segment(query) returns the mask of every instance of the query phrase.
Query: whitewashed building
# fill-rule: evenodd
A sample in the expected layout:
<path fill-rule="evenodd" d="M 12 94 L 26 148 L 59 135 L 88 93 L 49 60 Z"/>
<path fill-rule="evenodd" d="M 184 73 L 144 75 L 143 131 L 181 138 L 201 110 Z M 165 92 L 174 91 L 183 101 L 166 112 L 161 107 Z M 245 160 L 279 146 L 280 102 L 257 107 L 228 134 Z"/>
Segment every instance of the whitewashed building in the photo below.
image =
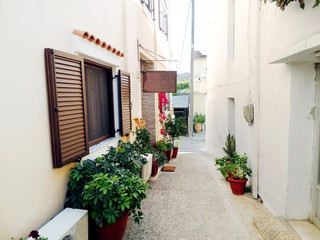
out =
<path fill-rule="evenodd" d="M 274 3 L 257 0 L 243 1 L 228 0 L 219 2 L 213 9 L 209 30 L 210 34 L 208 57 L 207 131 L 206 149 L 216 157 L 223 156 L 222 147 L 228 133 L 234 134 L 237 142 L 237 152 L 242 153 L 247 152 L 253 173 L 251 180 L 254 197 L 260 196 L 264 203 L 272 213 L 287 219 L 304 220 L 310 220 L 320 227 L 319 157 L 320 117 L 319 75 L 320 27 L 320 7 L 312 8 L 314 1 L 305 1 L 305 10 L 300 9 L 298 2 L 291 2 L 283 12 Z M 244 117 L 244 107 L 249 111 L 254 110 L 254 118 L 252 122 L 249 117 L 247 122 Z"/>
<path fill-rule="evenodd" d="M 201 114 L 205 114 L 206 110 L 206 104 L 207 82 L 207 58 L 206 54 L 202 51 L 195 51 L 194 60 L 194 77 L 193 81 L 194 85 L 193 94 L 194 94 L 193 98 L 194 104 L 193 111 L 193 115 L 196 113 Z"/>
<path fill-rule="evenodd" d="M 128 140 L 132 125 L 132 118 L 141 117 L 148 111 L 148 126 L 153 129 L 153 134 L 157 139 L 160 134 L 157 124 L 158 120 L 157 97 L 156 93 L 149 93 L 147 97 L 142 91 L 142 86 L 144 63 L 148 63 L 148 69 L 165 70 L 170 68 L 169 62 L 162 59 L 170 59 L 169 23 L 170 7 L 168 0 L 142 0 L 46 1 L 6 1 L 0 0 L 0 29 L 1 33 L 0 46 L 0 103 L 1 107 L 0 130 L 0 149 L 1 157 L 0 180 L 1 184 L 0 211 L 0 239 L 5 239 L 25 237 L 33 229 L 37 229 L 63 209 L 70 168 L 76 165 L 75 161 L 81 158 L 94 158 L 106 152 L 109 146 L 114 145 L 122 138 Z M 99 95 L 104 103 L 94 104 Z M 94 113 L 101 113 L 102 118 L 94 117 Z M 99 87 L 93 86 L 95 80 Z M 148 103 L 150 107 L 145 111 Z M 148 97 L 147 103 L 142 107 Z"/>

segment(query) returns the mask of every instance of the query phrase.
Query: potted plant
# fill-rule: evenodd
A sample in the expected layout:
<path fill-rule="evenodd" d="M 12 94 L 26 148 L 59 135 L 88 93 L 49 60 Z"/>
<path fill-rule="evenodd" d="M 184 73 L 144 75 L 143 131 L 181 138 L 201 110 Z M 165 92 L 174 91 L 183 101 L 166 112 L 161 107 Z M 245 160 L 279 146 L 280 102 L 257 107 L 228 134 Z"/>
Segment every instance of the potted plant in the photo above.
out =
<path fill-rule="evenodd" d="M 140 128 L 133 132 L 136 137 L 134 142 L 133 143 L 134 147 L 139 154 L 143 154 L 145 155 L 153 152 L 153 148 L 151 142 L 151 135 L 149 131 L 145 128 Z"/>
<path fill-rule="evenodd" d="M 153 154 L 153 161 L 152 172 L 151 176 L 156 176 L 158 172 L 159 167 L 163 166 L 167 161 L 167 157 L 166 156 L 163 152 L 155 151 Z"/>
<path fill-rule="evenodd" d="M 170 161 L 171 159 L 172 154 L 172 150 L 174 146 L 172 142 L 168 140 L 167 142 L 166 140 L 166 149 L 167 147 L 166 154 L 167 160 Z"/>
<path fill-rule="evenodd" d="M 174 144 L 172 156 L 172 158 L 176 158 L 178 154 L 179 147 L 180 147 L 181 143 L 180 140 L 179 142 L 180 138 L 177 138 L 174 142 L 173 144 Z"/>
<path fill-rule="evenodd" d="M 165 153 L 167 149 L 166 142 L 165 140 L 160 140 L 156 142 L 156 148 L 159 152 L 164 153 Z"/>
<path fill-rule="evenodd" d="M 220 167 L 216 170 L 219 170 L 220 171 L 222 175 L 226 175 L 229 177 L 233 176 L 232 175 L 231 171 L 226 168 L 223 167 L 235 160 L 232 158 L 236 153 L 236 144 L 234 136 L 228 133 L 227 138 L 225 143 L 225 147 L 222 147 L 223 151 L 228 155 L 221 158 L 216 158 L 215 160 L 216 164 L 214 165 L 219 165 Z M 227 176 L 226 179 L 228 180 Z"/>
<path fill-rule="evenodd" d="M 232 192 L 236 195 L 242 195 L 244 192 L 245 187 L 247 180 L 248 182 L 247 176 L 251 176 L 252 170 L 247 165 L 247 155 L 245 154 L 241 156 L 236 153 L 234 153 L 233 157 L 230 157 L 230 159 L 224 166 L 220 167 L 223 171 L 225 177 L 229 177 L 228 178 Z M 227 174 L 229 173 L 233 174 L 230 176 Z"/>
<path fill-rule="evenodd" d="M 172 114 L 168 114 L 164 124 L 166 133 L 171 139 L 172 143 L 176 142 L 175 141 L 175 138 L 179 138 L 181 136 L 185 136 L 187 133 L 187 124 L 185 118 L 181 117 L 175 119 L 170 115 Z M 172 146 L 173 149 L 174 147 L 175 154 L 175 158 L 178 153 L 179 146 Z"/>
<path fill-rule="evenodd" d="M 140 209 L 140 203 L 146 196 L 145 190 L 149 188 L 147 184 L 139 177 L 142 165 L 146 162 L 145 158 L 136 152 L 133 144 L 120 141 L 117 148 L 111 147 L 108 153 L 93 160 L 86 160 L 71 169 L 68 186 L 67 196 L 65 206 L 75 208 L 83 208 L 89 210 L 90 221 L 89 232 L 92 239 L 99 239 L 96 234 L 104 233 L 109 234 L 109 239 L 120 239 L 118 238 L 110 238 L 110 233 L 113 237 L 123 235 L 123 226 L 125 226 L 127 213 L 132 212 L 138 224 L 142 216 Z M 102 230 L 99 228 L 103 225 L 108 225 Z M 114 234 L 115 229 L 120 231 Z M 99 225 L 97 230 L 95 225 Z M 119 196 L 119 191 L 122 192 Z"/>
<path fill-rule="evenodd" d="M 194 118 L 194 128 L 196 132 L 196 133 L 200 133 L 203 127 L 203 125 L 205 122 L 205 116 L 206 115 L 202 114 L 195 113 Z"/>
<path fill-rule="evenodd" d="M 129 212 L 134 213 L 135 222 L 139 223 L 142 218 L 142 211 L 135 211 L 140 209 L 141 201 L 146 198 L 145 190 L 149 188 L 147 184 L 140 178 L 136 175 L 125 169 L 121 169 L 116 174 L 108 173 L 102 173 L 94 175 L 91 180 L 84 186 L 83 197 L 83 206 L 88 209 L 92 218 L 96 224 L 96 239 L 108 239 L 121 240 L 125 230 Z"/>

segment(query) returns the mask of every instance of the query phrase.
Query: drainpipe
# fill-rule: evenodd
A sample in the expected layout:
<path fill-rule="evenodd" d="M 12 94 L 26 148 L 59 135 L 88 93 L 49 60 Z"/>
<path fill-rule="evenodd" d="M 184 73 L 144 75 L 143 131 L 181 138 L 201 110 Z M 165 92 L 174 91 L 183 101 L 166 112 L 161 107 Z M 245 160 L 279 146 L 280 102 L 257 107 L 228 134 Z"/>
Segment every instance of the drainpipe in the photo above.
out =
<path fill-rule="evenodd" d="M 260 49 L 261 27 L 261 0 L 257 0 L 256 13 L 257 13 L 256 28 L 256 41 L 254 57 L 254 67 L 255 71 L 253 83 L 254 87 L 255 98 L 254 121 L 254 143 L 253 145 L 254 149 L 254 153 L 253 172 L 255 175 L 252 179 L 252 194 L 254 198 L 258 198 L 259 188 L 259 142 L 260 120 Z"/>

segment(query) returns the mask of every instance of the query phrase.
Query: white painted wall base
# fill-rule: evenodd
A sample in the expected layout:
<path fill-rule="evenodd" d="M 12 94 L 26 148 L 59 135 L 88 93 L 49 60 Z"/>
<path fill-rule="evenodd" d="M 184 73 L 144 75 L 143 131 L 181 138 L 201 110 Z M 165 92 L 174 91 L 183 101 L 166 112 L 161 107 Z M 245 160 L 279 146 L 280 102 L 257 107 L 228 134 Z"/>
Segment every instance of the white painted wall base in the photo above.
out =
<path fill-rule="evenodd" d="M 142 172 L 141 177 L 142 179 L 147 181 L 150 178 L 152 170 L 152 154 L 148 154 L 145 158 L 146 158 L 148 162 L 142 166 Z"/>

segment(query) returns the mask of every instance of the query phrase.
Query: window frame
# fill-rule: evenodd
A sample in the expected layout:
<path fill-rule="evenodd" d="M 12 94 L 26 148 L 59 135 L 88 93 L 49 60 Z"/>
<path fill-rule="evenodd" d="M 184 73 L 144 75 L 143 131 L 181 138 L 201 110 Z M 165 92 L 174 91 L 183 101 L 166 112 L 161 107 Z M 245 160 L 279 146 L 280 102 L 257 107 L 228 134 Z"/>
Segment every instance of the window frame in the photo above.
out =
<path fill-rule="evenodd" d="M 107 79 L 110 84 L 108 89 L 110 102 L 108 101 L 110 107 L 109 115 L 109 119 L 112 124 L 110 131 L 110 138 L 115 135 L 115 123 L 117 110 L 115 108 L 119 109 L 119 114 L 123 114 L 127 119 L 125 124 L 130 126 L 127 131 L 132 131 L 132 124 L 131 113 L 132 109 L 131 102 L 131 87 L 126 94 L 129 95 L 129 109 L 123 109 L 122 105 L 115 105 L 115 96 L 122 98 L 121 93 L 115 93 L 114 83 L 116 86 L 113 67 L 93 61 L 82 56 L 64 52 L 46 47 L 44 51 L 45 68 L 47 84 L 49 127 L 51 138 L 51 144 L 53 168 L 60 168 L 74 162 L 79 162 L 81 158 L 90 154 L 88 133 L 87 116 L 86 87 L 85 64 L 107 69 L 110 71 L 106 75 L 111 77 Z M 128 74 L 129 78 L 129 86 L 131 85 L 130 74 Z M 100 139 L 99 143 L 103 143 L 105 140 Z M 123 123 L 119 122 L 120 126 Z"/>
<path fill-rule="evenodd" d="M 150 14 L 152 19 L 154 20 L 154 0 L 141 0 L 141 2 L 148 11 Z"/>
<path fill-rule="evenodd" d="M 89 147 L 90 147 L 107 139 L 115 136 L 115 131 L 114 112 L 114 99 L 113 86 L 113 82 L 112 67 L 107 65 L 102 64 L 85 58 L 84 61 L 84 70 L 87 66 L 99 69 L 103 69 L 107 70 L 107 77 L 106 82 L 107 80 L 108 98 L 108 104 L 109 112 L 108 110 L 109 120 L 110 134 L 111 135 L 102 137 L 96 140 L 91 142 L 89 140 Z M 87 82 L 88 80 L 86 75 L 84 81 L 86 87 L 87 89 Z M 111 71 L 110 78 L 108 78 L 108 71 Z M 87 115 L 89 111 L 89 106 L 87 104 Z M 88 137 L 90 136 L 89 129 L 88 130 Z M 89 121 L 88 115 L 87 117 L 88 121 Z"/>
<path fill-rule="evenodd" d="M 159 28 L 161 32 L 165 35 L 167 40 L 168 40 L 169 36 L 168 21 L 168 9 L 165 1 L 163 0 L 159 0 L 158 3 L 159 3 L 158 6 L 159 24 Z"/>

